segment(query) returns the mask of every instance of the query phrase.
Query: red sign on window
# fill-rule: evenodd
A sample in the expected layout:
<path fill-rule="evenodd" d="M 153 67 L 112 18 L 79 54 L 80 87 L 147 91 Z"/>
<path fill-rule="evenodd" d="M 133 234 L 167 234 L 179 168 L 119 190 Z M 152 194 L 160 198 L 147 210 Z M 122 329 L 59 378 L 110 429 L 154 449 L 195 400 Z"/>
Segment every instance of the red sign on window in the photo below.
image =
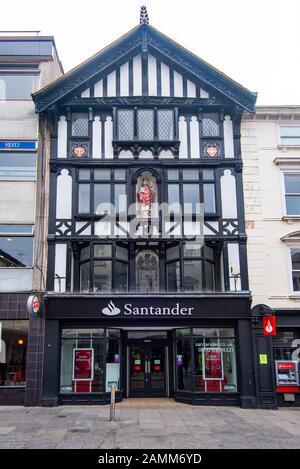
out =
<path fill-rule="evenodd" d="M 92 381 L 94 378 L 94 364 L 93 349 L 74 349 L 73 378 L 73 380 L 78 381 Z"/>
<path fill-rule="evenodd" d="M 264 335 L 269 336 L 267 335 L 274 336 L 276 335 L 276 317 L 274 316 L 266 316 L 264 317 L 263 318 L 263 327 Z"/>

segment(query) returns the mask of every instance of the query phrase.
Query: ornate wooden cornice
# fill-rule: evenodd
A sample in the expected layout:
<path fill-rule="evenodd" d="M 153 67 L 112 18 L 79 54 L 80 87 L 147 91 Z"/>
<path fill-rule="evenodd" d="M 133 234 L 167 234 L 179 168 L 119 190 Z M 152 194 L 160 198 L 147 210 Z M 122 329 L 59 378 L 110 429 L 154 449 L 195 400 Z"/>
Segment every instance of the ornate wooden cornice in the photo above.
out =
<path fill-rule="evenodd" d="M 256 94 L 249 91 L 216 69 L 182 47 L 152 27 L 147 24 L 143 23 L 102 51 L 47 87 L 34 94 L 33 98 L 36 104 L 36 112 L 40 113 L 69 96 L 74 94 L 77 89 L 81 90 L 83 86 L 88 86 L 88 84 L 97 79 L 115 65 L 120 64 L 120 60 L 138 51 L 142 52 L 143 41 L 147 41 L 147 45 L 155 52 L 168 61 L 173 62 L 175 66 L 184 70 L 208 87 L 219 96 L 223 96 L 227 101 L 228 99 L 239 107 L 250 112 L 255 112 Z"/>

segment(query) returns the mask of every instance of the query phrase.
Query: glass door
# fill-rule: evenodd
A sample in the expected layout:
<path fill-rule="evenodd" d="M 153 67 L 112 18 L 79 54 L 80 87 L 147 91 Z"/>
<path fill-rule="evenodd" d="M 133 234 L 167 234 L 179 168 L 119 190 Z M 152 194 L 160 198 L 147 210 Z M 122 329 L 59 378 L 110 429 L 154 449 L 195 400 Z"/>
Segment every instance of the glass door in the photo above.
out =
<path fill-rule="evenodd" d="M 130 364 L 129 362 L 130 370 L 129 374 L 130 388 L 130 397 L 159 397 L 166 396 L 165 363 L 165 345 L 157 345 L 150 343 L 148 344 L 142 343 L 130 347 Z"/>

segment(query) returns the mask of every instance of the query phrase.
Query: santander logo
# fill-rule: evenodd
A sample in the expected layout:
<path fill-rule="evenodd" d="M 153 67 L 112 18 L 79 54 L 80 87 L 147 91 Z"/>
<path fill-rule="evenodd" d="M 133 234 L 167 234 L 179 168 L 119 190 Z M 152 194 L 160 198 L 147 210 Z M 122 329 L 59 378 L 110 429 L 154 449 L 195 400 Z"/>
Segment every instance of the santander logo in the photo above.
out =
<path fill-rule="evenodd" d="M 121 310 L 115 306 L 115 305 L 112 300 L 108 303 L 108 306 L 102 309 L 102 313 L 105 315 L 109 316 L 113 316 L 117 315 L 121 313 Z"/>
<path fill-rule="evenodd" d="M 273 330 L 273 326 L 272 326 L 270 321 L 269 320 L 266 327 L 266 331 L 270 334 Z"/>

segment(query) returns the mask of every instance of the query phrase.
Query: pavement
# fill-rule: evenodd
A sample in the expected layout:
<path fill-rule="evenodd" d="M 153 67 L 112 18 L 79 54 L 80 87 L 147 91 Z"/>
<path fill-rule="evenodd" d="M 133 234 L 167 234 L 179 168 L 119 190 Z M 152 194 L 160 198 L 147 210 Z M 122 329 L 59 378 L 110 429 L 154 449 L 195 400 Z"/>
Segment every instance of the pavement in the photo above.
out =
<path fill-rule="evenodd" d="M 109 422 L 110 406 L 62 406 L 54 408 L 32 408 L 0 406 L 0 448 L 71 449 L 110 449 L 114 448 L 127 449 L 137 448 L 146 449 L 192 449 L 261 448 L 265 449 L 284 448 L 300 449 L 300 408 L 283 408 L 276 410 L 243 409 L 236 407 L 193 406 L 166 401 L 135 402 L 129 399 L 116 405 L 116 421 Z"/>

